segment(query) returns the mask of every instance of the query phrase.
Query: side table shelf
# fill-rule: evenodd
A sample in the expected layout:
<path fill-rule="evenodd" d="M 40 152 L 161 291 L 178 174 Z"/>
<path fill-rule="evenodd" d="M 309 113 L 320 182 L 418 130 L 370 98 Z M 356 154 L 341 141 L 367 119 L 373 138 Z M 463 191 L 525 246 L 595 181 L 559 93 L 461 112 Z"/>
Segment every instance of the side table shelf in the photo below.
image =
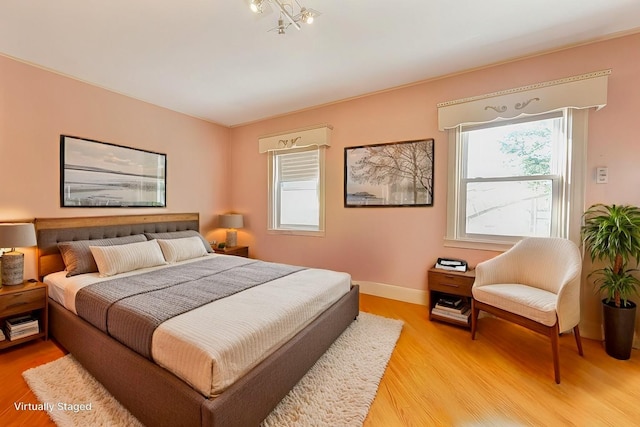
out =
<path fill-rule="evenodd" d="M 464 303 L 471 307 L 472 291 L 472 287 L 475 280 L 475 270 L 469 270 L 465 272 L 461 272 L 450 270 L 446 270 L 431 268 L 428 272 L 428 298 L 429 320 L 436 320 L 446 322 L 463 327 L 470 328 L 470 316 L 464 321 L 442 316 L 432 312 L 440 298 L 444 296 L 457 296 L 462 297 Z"/>
<path fill-rule="evenodd" d="M 41 282 L 25 282 L 24 284 L 12 286 L 4 285 L 0 290 L 0 326 L 5 333 L 5 340 L 0 341 L 0 350 L 29 341 L 41 338 L 48 339 L 48 314 L 47 285 Z M 30 314 L 38 321 L 39 333 L 10 341 L 9 336 L 5 327 L 5 320 Z"/>

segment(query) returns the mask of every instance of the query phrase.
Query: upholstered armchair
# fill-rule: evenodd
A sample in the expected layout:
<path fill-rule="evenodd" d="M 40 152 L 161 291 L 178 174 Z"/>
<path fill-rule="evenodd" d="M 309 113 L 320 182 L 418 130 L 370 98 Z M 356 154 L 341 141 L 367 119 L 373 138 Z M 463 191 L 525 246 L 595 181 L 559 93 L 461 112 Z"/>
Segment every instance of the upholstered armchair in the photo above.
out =
<path fill-rule="evenodd" d="M 559 333 L 573 329 L 579 355 L 583 355 L 578 325 L 580 318 L 580 280 L 582 259 L 578 247 L 570 240 L 558 238 L 525 238 L 501 255 L 477 265 L 475 282 L 472 288 L 472 323 L 471 336 L 475 339 L 478 323 L 478 315 L 481 310 L 548 336 L 551 341 L 555 378 L 556 383 L 560 383 L 559 354 Z"/>

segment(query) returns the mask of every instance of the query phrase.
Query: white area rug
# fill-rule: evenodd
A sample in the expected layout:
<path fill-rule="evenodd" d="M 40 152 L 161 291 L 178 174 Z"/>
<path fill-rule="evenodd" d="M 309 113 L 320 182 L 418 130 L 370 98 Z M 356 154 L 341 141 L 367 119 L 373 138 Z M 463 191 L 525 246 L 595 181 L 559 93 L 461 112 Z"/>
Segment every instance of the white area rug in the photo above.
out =
<path fill-rule="evenodd" d="M 361 312 L 357 321 L 353 322 L 346 330 L 263 422 L 263 427 L 298 426 L 361 426 L 375 397 L 378 386 L 402 329 L 401 321 Z M 139 422 L 75 361 L 70 354 L 52 362 L 26 371 L 22 375 L 54 421 L 59 427 L 84 426 L 141 426 Z M 79 406 L 90 403 L 90 408 Z"/>

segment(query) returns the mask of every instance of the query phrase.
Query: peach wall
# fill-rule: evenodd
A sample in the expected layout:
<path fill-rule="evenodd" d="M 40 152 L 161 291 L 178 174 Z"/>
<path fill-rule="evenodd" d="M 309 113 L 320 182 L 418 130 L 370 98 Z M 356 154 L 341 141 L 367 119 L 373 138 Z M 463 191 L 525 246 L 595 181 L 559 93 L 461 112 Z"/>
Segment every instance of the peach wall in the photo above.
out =
<path fill-rule="evenodd" d="M 59 217 L 176 212 L 200 212 L 202 232 L 212 232 L 215 214 L 227 210 L 228 190 L 226 186 L 229 130 L 225 128 L 96 87 L 7 58 L 0 56 L 0 171 L 2 178 L 0 185 L 0 221 L 41 217 Z M 167 154 L 167 209 L 99 209 L 59 208 L 59 134 L 78 136 Z M 25 277 L 35 277 L 35 260 L 31 249 L 25 261 Z"/>
<path fill-rule="evenodd" d="M 355 280 L 379 282 L 417 290 L 426 290 L 426 272 L 439 256 L 461 257 L 473 264 L 493 256 L 493 252 L 447 248 L 443 246 L 446 220 L 447 158 L 446 134 L 437 130 L 437 103 L 610 68 L 608 106 L 590 115 L 589 128 L 587 204 L 598 202 L 640 204 L 637 166 L 640 162 L 640 145 L 637 141 L 640 105 L 640 33 L 628 36 L 542 55 L 318 108 L 235 128 L 231 132 L 231 162 L 235 177 L 230 184 L 232 208 L 246 215 L 247 227 L 240 236 L 242 243 L 250 244 L 253 255 L 265 259 L 348 271 Z M 267 157 L 258 153 L 258 136 L 327 122 L 334 127 L 332 145 L 327 151 L 326 214 L 326 238 L 270 235 L 266 233 L 267 183 Z M 435 137 L 435 202 L 433 207 L 348 209 L 343 207 L 343 147 Z M 596 185 L 593 176 L 596 166 L 609 166 L 609 185 Z M 592 289 L 583 291 L 593 306 Z M 589 316 L 597 316 L 597 303 L 594 308 L 588 308 Z"/>

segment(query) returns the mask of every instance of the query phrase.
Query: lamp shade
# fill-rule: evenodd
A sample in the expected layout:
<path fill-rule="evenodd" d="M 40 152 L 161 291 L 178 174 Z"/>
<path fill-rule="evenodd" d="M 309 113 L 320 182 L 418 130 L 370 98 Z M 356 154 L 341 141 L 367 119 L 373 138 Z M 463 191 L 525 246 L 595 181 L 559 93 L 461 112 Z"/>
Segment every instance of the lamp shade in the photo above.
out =
<path fill-rule="evenodd" d="M 24 261 L 24 254 L 14 251 L 18 247 L 28 247 L 37 245 L 35 230 L 33 223 L 0 223 L 0 248 L 11 248 L 11 252 L 2 254 L 2 267 L 0 275 L 1 280 L 0 285 L 4 284 L 9 285 L 19 285 L 23 283 Z"/>
<path fill-rule="evenodd" d="M 243 215 L 239 214 L 224 214 L 219 216 L 219 226 L 222 228 L 243 228 Z"/>
<path fill-rule="evenodd" d="M 37 244 L 34 226 L 32 223 L 0 223 L 0 248 L 5 248 L 28 247 L 34 246 Z"/>

